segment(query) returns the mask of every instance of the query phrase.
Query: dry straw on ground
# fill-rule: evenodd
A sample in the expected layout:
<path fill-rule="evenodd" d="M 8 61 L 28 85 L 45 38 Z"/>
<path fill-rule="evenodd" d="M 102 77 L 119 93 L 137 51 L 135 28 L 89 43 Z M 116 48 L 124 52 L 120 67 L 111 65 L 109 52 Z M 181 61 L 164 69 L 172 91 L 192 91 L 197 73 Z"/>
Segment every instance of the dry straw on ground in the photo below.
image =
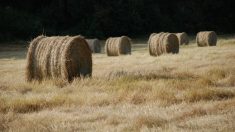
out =
<path fill-rule="evenodd" d="M 47 79 L 48 78 L 56 79 L 60 78 L 64 80 L 71 81 L 74 77 L 87 76 L 91 76 L 92 72 L 92 60 L 91 51 L 85 39 L 81 36 L 76 36 L 72 37 L 66 36 L 56 36 L 52 37 L 40 36 L 33 40 L 30 44 L 27 55 L 26 78 L 27 81 Z"/>
<path fill-rule="evenodd" d="M 178 39 L 176 35 L 172 33 L 164 33 L 162 32 L 157 34 L 155 33 L 151 34 L 148 41 L 149 51 L 150 55 L 153 56 L 158 56 L 164 53 L 171 53 L 175 54 L 179 52 L 179 44 Z"/>
<path fill-rule="evenodd" d="M 87 42 L 90 48 L 93 53 L 101 53 L 101 45 L 99 40 L 97 39 L 86 39 Z"/>
<path fill-rule="evenodd" d="M 108 56 L 118 56 L 122 54 L 124 55 L 127 54 L 131 54 L 131 42 L 130 38 L 126 36 L 121 36 L 123 37 L 111 37 L 106 40 L 105 49 Z"/>
<path fill-rule="evenodd" d="M 176 33 L 177 38 L 178 36 L 179 45 L 185 45 L 183 44 L 188 45 L 189 43 L 189 39 L 188 35 L 184 32 L 180 33 Z"/>
<path fill-rule="evenodd" d="M 199 32 L 196 37 L 196 41 L 198 46 L 200 47 L 207 46 L 216 46 L 217 40 L 217 36 L 215 32 L 213 31 L 202 31 L 204 32 Z"/>
<path fill-rule="evenodd" d="M 0 52 L 0 132 L 6 132 L 49 131 L 53 132 L 70 131 L 111 131 L 130 132 L 135 131 L 139 132 L 158 131 L 174 132 L 181 131 L 209 131 L 234 132 L 235 126 L 235 39 L 230 36 L 223 36 L 218 42 L 220 48 L 214 47 L 197 48 L 194 44 L 187 46 L 182 46 L 180 50 L 181 54 L 177 55 L 173 55 L 167 54 L 156 58 L 147 55 L 146 44 L 142 43 L 132 47 L 133 55 L 129 56 L 115 57 L 106 57 L 106 54 L 95 54 L 91 56 L 94 61 L 92 71 L 92 78 L 76 79 L 70 84 L 60 80 L 56 81 L 47 80 L 40 83 L 26 83 L 24 80 L 24 71 L 26 62 L 25 57 L 25 49 L 17 49 Z"/>

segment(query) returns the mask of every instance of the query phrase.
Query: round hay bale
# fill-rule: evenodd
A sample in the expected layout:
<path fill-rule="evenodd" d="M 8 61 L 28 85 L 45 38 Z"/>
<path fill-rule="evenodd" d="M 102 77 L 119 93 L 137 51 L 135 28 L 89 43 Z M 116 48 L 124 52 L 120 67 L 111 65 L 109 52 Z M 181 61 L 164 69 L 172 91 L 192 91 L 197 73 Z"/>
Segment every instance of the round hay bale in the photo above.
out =
<path fill-rule="evenodd" d="M 126 36 L 121 36 L 123 37 L 111 37 L 106 40 L 105 49 L 106 52 L 108 56 L 117 56 L 122 55 L 131 54 L 131 42 L 130 38 Z"/>
<path fill-rule="evenodd" d="M 217 36 L 215 32 L 213 31 L 205 31 L 197 33 L 196 40 L 197 44 L 199 47 L 210 46 L 216 46 L 217 42 Z"/>
<path fill-rule="evenodd" d="M 60 78 L 64 80 L 71 81 L 76 77 L 87 76 L 91 76 L 92 72 L 92 58 L 91 51 L 85 39 L 81 36 L 76 36 L 72 37 L 66 36 L 56 36 L 52 37 L 40 36 L 33 40 L 30 44 L 27 55 L 26 76 L 27 81 L 37 80 L 41 81 L 43 79 L 56 79 Z"/>
<path fill-rule="evenodd" d="M 179 45 L 185 45 L 183 44 L 188 45 L 189 43 L 189 39 L 188 35 L 184 32 L 180 33 L 176 33 L 177 39 L 178 37 Z"/>
<path fill-rule="evenodd" d="M 158 56 L 164 53 L 171 53 L 175 54 L 179 52 L 179 44 L 178 39 L 176 35 L 172 33 L 164 33 L 162 32 L 157 34 L 155 33 L 150 35 L 148 42 L 149 52 L 151 56 Z"/>
<path fill-rule="evenodd" d="M 87 42 L 90 48 L 93 53 L 101 53 L 101 45 L 99 40 L 97 39 L 86 39 Z"/>
<path fill-rule="evenodd" d="M 152 38 L 155 34 L 156 36 L 156 33 L 152 33 L 149 38 L 148 43 L 147 41 L 149 50 L 150 55 L 153 55 L 152 51 L 154 51 L 150 49 L 152 48 L 150 48 L 152 43 L 154 42 L 152 42 L 153 40 Z"/>

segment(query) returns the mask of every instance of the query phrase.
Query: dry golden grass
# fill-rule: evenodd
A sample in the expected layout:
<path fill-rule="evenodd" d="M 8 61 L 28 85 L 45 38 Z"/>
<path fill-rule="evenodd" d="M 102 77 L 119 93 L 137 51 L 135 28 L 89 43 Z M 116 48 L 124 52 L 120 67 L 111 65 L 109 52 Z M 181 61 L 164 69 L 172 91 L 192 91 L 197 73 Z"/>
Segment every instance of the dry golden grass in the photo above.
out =
<path fill-rule="evenodd" d="M 235 131 L 235 124 L 235 44 L 235 39 L 219 39 L 217 47 L 199 47 L 194 43 L 180 48 L 180 53 L 176 55 L 168 54 L 157 57 L 150 57 L 146 44 L 133 44 L 133 50 L 132 55 L 115 57 L 108 57 L 104 54 L 93 54 L 93 78 L 76 79 L 70 84 L 57 79 L 57 81 L 47 80 L 41 83 L 36 82 L 26 83 L 24 79 L 24 70 L 26 62 L 25 57 L 26 53 L 26 49 L 1 51 L 0 54 L 0 131 L 96 131 Z"/>

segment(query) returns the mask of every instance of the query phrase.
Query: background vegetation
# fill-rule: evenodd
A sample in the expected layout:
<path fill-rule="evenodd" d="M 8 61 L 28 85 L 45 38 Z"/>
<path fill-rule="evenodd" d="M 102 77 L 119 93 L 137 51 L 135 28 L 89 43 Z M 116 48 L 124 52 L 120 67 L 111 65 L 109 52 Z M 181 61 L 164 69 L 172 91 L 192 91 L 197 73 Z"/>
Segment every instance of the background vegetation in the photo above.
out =
<path fill-rule="evenodd" d="M 222 34 L 229 33 L 233 33 L 234 31 L 235 16 L 234 15 L 235 9 L 233 6 L 233 0 L 186 0 L 179 0 L 175 1 L 167 0 L 117 0 L 113 1 L 103 0 L 10 0 L 0 1 L 0 41 L 7 41 L 15 39 L 31 39 L 37 35 L 41 34 L 52 35 L 70 35 L 81 34 L 88 37 L 93 37 L 104 38 L 109 36 L 128 35 L 132 37 L 145 36 L 152 32 L 166 31 L 171 32 L 179 32 L 184 31 L 193 34 L 201 30 L 214 30 L 218 33 Z"/>

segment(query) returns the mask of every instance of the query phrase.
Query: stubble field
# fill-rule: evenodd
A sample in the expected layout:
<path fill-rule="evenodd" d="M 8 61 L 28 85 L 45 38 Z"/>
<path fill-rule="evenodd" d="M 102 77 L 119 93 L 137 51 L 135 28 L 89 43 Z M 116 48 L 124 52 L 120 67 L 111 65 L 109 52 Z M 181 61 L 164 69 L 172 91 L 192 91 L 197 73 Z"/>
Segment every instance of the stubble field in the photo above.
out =
<path fill-rule="evenodd" d="M 0 46 L 0 131 L 18 131 L 22 132 L 29 131 L 113 131 L 218 131 L 235 131 L 235 39 L 230 37 L 220 37 L 216 47 L 197 47 L 195 41 L 191 41 L 190 45 L 180 47 L 180 51 L 178 55 L 169 54 L 156 57 L 149 56 L 147 45 L 141 42 L 134 41 L 131 55 L 115 57 L 108 57 L 104 54 L 93 54 L 93 69 L 92 78 L 75 79 L 71 84 L 59 80 L 55 81 L 50 80 L 46 80 L 40 83 L 38 82 L 29 83 L 25 82 L 25 70 L 26 60 L 25 58 L 27 50 L 26 46 Z"/>

